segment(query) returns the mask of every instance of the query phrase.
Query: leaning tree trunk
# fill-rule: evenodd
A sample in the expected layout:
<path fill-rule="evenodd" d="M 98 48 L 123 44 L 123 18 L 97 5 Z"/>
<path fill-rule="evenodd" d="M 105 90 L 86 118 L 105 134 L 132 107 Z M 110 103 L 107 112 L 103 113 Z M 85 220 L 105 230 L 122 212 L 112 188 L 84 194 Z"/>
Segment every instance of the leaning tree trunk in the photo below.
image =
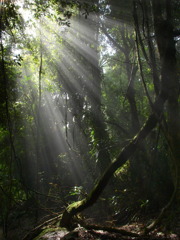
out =
<path fill-rule="evenodd" d="M 69 227 L 71 224 L 71 220 L 73 216 L 87 208 L 95 203 L 106 186 L 108 182 L 113 175 L 116 170 L 120 167 L 131 157 L 138 147 L 139 145 L 146 137 L 156 125 L 159 120 L 163 110 L 163 106 L 165 101 L 167 97 L 162 92 L 157 99 L 154 105 L 155 112 L 151 114 L 146 122 L 140 131 L 121 152 L 115 161 L 110 164 L 110 165 L 99 180 L 90 194 L 86 198 L 81 201 L 76 202 L 69 205 L 65 210 L 62 216 L 61 222 L 61 226 L 65 227 Z"/>
<path fill-rule="evenodd" d="M 71 224 L 72 217 L 76 214 L 82 211 L 95 203 L 106 186 L 108 182 L 113 175 L 115 171 L 125 163 L 134 153 L 140 144 L 147 136 L 160 120 L 162 116 L 163 111 L 163 107 L 166 100 L 170 101 L 171 92 L 174 88 L 174 81 L 171 81 L 174 76 L 175 72 L 176 58 L 173 38 L 172 33 L 172 28 L 168 28 L 169 30 L 167 35 L 165 41 L 164 40 L 160 42 L 161 39 L 164 39 L 164 32 L 159 24 L 158 26 L 155 26 L 155 30 L 158 47 L 162 61 L 161 64 L 161 86 L 160 93 L 157 98 L 153 106 L 153 113 L 149 117 L 144 125 L 137 134 L 121 152 L 115 161 L 113 161 L 101 177 L 98 182 L 95 186 L 92 191 L 86 198 L 81 201 L 76 202 L 69 205 L 65 210 L 62 216 L 61 222 L 61 226 L 69 227 Z M 177 149 L 174 154 L 178 153 Z M 157 2 L 154 0 L 154 4 Z M 172 146 L 176 149 L 176 146 Z M 177 165 L 179 163 L 176 161 Z M 172 140 L 175 141 L 175 139 Z"/>

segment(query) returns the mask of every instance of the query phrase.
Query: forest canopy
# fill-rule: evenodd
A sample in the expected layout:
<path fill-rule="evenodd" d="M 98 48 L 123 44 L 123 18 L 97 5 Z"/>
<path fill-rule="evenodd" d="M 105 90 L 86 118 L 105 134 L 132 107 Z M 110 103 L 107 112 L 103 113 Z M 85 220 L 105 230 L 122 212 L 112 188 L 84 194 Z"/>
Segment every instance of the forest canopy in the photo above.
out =
<path fill-rule="evenodd" d="M 0 7 L 0 205 L 0 240 L 2 228 L 2 239 L 35 239 L 30 235 L 24 237 L 33 226 L 42 223 L 42 219 L 56 219 L 60 227 L 73 228 L 77 222 L 94 223 L 117 227 L 137 222 L 144 222 L 143 233 L 147 234 L 157 226 L 178 234 L 180 221 L 179 217 L 180 207 L 180 100 L 179 62 L 180 58 L 180 36 L 179 1 L 175 0 L 101 0 L 77 0 L 0 0 Z"/>

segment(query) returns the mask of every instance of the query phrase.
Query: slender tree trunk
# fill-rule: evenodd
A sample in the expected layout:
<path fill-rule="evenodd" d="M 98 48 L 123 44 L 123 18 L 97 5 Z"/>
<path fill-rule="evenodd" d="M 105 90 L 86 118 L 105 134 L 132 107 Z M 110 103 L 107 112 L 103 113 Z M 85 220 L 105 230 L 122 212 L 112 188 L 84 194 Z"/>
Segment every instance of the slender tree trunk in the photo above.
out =
<path fill-rule="evenodd" d="M 171 13 L 171 1 L 166 1 L 163 6 L 157 1 L 153 0 L 153 5 L 154 23 L 155 33 L 159 51 L 161 63 L 161 73 L 163 90 L 168 96 L 167 112 L 168 116 L 167 122 L 168 126 L 168 131 L 167 135 L 170 147 L 172 154 L 173 175 L 174 183 L 174 187 L 176 191 L 176 197 L 177 205 L 180 201 L 180 141 L 180 107 L 178 102 L 179 98 L 180 86 L 177 71 L 176 53 L 175 44 L 173 36 L 173 29 Z M 162 8 L 166 14 L 166 18 L 164 18 Z"/>
<path fill-rule="evenodd" d="M 91 114 L 91 120 L 94 130 L 94 134 L 95 140 L 97 144 L 98 157 L 97 158 L 97 165 L 101 174 L 103 173 L 106 168 L 110 165 L 111 161 L 110 155 L 109 151 L 107 147 L 109 139 L 108 135 L 106 131 L 106 127 L 104 117 L 102 112 L 101 95 L 102 70 L 101 69 L 99 65 L 99 53 L 98 49 L 99 43 L 98 36 L 99 38 L 99 26 L 100 18 L 99 14 L 93 14 L 93 20 L 94 22 L 91 27 L 93 31 L 94 35 L 94 41 L 95 49 L 94 47 L 95 55 L 95 61 L 93 61 L 93 66 L 91 63 L 92 79 L 92 89 L 90 89 L 89 95 L 90 103 L 92 107 Z"/>

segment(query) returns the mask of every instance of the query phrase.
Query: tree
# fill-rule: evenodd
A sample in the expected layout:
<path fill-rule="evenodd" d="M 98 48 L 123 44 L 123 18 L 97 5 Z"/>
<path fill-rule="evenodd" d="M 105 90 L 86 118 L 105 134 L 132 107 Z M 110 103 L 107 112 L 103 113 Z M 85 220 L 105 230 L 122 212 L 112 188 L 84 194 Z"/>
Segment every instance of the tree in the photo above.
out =
<path fill-rule="evenodd" d="M 175 45 L 174 47 L 173 30 L 172 25 L 170 26 L 165 25 L 166 29 L 168 29 L 168 35 L 164 36 L 165 32 L 161 25 L 157 28 L 157 23 L 155 19 L 154 26 L 155 32 L 157 40 L 158 48 L 161 59 L 163 55 L 163 62 L 161 62 L 161 83 L 160 92 L 158 96 L 152 106 L 152 114 L 148 118 L 144 125 L 138 133 L 130 142 L 121 152 L 117 158 L 109 167 L 102 176 L 97 184 L 87 198 L 79 202 L 71 204 L 65 211 L 62 217 L 61 224 L 63 226 L 69 226 L 70 223 L 73 216 L 96 202 L 97 199 L 107 184 L 110 178 L 117 169 L 118 168 L 123 165 L 136 150 L 138 146 L 146 137 L 152 130 L 156 126 L 158 122 L 161 122 L 161 117 L 163 112 L 164 104 L 169 98 L 170 90 L 173 86 L 170 81 L 171 77 L 175 77 L 173 78 L 176 79 L 176 69 L 175 71 L 176 64 Z M 155 12 L 157 6 L 154 1 L 154 14 Z M 136 2 L 134 2 L 134 9 L 136 12 Z M 163 21 L 161 24 L 167 24 L 168 21 Z M 166 41 L 161 41 L 165 37 Z"/>
<path fill-rule="evenodd" d="M 0 142 L 3 147 L 0 153 L 0 190 L 3 194 L 3 214 L 1 218 L 7 226 L 8 216 L 16 201 L 36 199 L 36 204 L 42 203 L 49 207 L 52 195 L 59 202 L 51 205 L 60 209 L 68 205 L 62 215 L 60 226 L 71 227 L 73 216 L 91 206 L 98 200 L 102 192 L 106 189 L 105 200 L 116 213 L 112 195 L 112 187 L 105 189 L 113 176 L 116 183 L 114 196 L 118 207 L 121 201 L 119 192 L 127 188 L 135 190 L 139 208 L 143 209 L 141 202 L 142 200 L 154 209 L 157 200 L 157 210 L 171 198 L 165 210 L 173 203 L 179 204 L 179 120 L 179 85 L 177 67 L 177 54 L 174 40 L 178 41 L 176 27 L 178 20 L 176 7 L 177 1 L 134 0 L 124 1 L 94 1 L 90 4 L 85 1 L 53 1 L 26 1 L 27 10 L 18 9 L 14 3 L 8 1 L 1 6 L 0 37 L 1 42 L 0 91 L 1 95 L 0 112 L 2 117 L 0 121 Z M 32 21 L 23 20 L 17 11 L 27 11 L 35 20 L 36 26 L 31 26 Z M 89 195 L 86 195 L 99 173 L 101 175 Z M 147 190 L 143 197 L 139 188 L 142 181 Z M 126 182 L 121 181 L 126 174 Z M 163 184 L 166 192 L 160 189 Z M 29 26 L 29 35 L 25 29 Z M 131 179 L 131 186 L 127 185 Z M 160 215 L 155 223 L 161 219 Z M 119 20 L 123 22 L 120 27 Z M 152 229 L 154 224 L 147 229 Z"/>

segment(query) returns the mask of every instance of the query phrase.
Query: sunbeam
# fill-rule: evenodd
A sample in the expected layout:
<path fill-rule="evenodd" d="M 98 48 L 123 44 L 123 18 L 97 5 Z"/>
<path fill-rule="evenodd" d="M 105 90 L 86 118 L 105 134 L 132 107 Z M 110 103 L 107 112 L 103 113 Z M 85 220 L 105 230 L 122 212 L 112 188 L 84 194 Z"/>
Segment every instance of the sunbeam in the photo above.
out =
<path fill-rule="evenodd" d="M 180 171 L 179 158 L 180 132 L 179 83 L 178 72 L 179 14 L 178 10 L 180 6 L 179 1 L 101 0 L 86 1 L 82 0 L 0 0 L 0 205 L 0 239 L 67 239 L 116 239 L 127 238 L 139 239 L 143 236 L 152 239 L 174 239 L 179 230 L 177 211 L 180 193 L 178 188 Z M 152 230 L 151 235 L 145 234 Z M 161 234 L 162 229 L 167 232 Z M 174 235 L 168 233 L 176 231 Z"/>

